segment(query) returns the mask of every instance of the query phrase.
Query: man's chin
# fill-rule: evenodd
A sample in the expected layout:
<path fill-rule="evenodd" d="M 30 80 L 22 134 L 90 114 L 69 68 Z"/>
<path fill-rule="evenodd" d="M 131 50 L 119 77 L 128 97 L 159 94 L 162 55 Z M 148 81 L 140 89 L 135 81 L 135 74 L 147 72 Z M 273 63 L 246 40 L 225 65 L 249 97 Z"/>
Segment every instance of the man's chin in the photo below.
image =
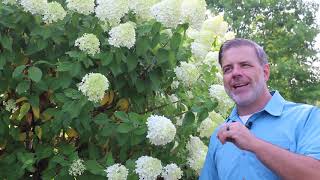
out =
<path fill-rule="evenodd" d="M 251 99 L 250 98 L 246 98 L 249 96 L 243 97 L 244 96 L 239 96 L 233 95 L 232 98 L 235 103 L 239 106 L 246 106 L 250 104 L 251 103 Z"/>

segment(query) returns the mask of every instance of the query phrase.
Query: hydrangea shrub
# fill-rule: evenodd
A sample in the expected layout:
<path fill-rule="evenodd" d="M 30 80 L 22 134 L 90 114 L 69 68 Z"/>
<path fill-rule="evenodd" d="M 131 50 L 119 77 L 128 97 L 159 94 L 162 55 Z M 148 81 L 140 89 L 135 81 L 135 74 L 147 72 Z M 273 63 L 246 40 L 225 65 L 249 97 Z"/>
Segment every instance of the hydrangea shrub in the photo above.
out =
<path fill-rule="evenodd" d="M 0 2 L 0 175 L 0 179 L 134 179 L 196 179 L 200 173 L 208 147 L 209 138 L 217 124 L 223 121 L 232 104 L 226 95 L 221 84 L 221 70 L 217 62 L 217 52 L 224 41 L 235 37 L 222 15 L 215 15 L 206 10 L 206 4 L 204 0 L 71 0 L 48 1 L 44 0 L 5 0 Z"/>

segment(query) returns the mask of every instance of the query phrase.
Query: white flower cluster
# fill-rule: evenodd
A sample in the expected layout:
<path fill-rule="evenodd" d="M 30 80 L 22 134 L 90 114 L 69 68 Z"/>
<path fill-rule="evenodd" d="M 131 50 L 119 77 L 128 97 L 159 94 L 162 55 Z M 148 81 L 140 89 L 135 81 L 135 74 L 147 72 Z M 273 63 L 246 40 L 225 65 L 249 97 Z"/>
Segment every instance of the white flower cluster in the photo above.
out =
<path fill-rule="evenodd" d="M 196 29 L 200 29 L 201 25 L 204 21 L 206 16 L 206 4 L 205 0 L 164 0 L 160 2 L 151 7 L 151 12 L 154 17 L 157 21 L 162 23 L 165 26 L 169 28 L 175 28 L 179 24 L 185 23 L 189 23 L 191 27 L 195 28 Z"/>
<path fill-rule="evenodd" d="M 103 75 L 99 73 L 89 73 L 84 76 L 81 83 L 79 83 L 78 88 L 85 96 L 88 96 L 88 100 L 90 101 L 97 102 L 101 100 L 104 96 L 105 92 L 109 87 L 109 82 L 107 78 Z"/>
<path fill-rule="evenodd" d="M 129 1 L 127 0 L 97 0 L 97 6 L 95 10 L 96 16 L 97 17 L 102 21 L 106 21 L 113 25 L 118 24 L 120 23 L 120 19 L 129 11 Z"/>
<path fill-rule="evenodd" d="M 213 132 L 216 126 L 217 126 L 217 122 L 216 124 L 212 119 L 208 117 L 209 118 L 207 118 L 201 122 L 200 126 L 198 127 L 197 131 L 201 133 L 200 134 L 199 136 L 203 138 L 204 137 L 205 137 L 209 138 Z"/>
<path fill-rule="evenodd" d="M 211 85 L 209 89 L 209 93 L 211 97 L 216 99 L 219 101 L 217 102 L 221 102 L 224 101 L 227 97 L 228 99 L 228 96 L 225 91 L 224 86 L 223 86 L 219 84 L 214 84 L 212 85 Z"/>
<path fill-rule="evenodd" d="M 183 174 L 182 170 L 176 165 L 177 164 L 172 163 L 164 167 L 162 173 L 161 173 L 163 178 L 165 179 L 163 180 L 176 180 L 181 179 L 181 178 Z"/>
<path fill-rule="evenodd" d="M 219 52 L 217 51 L 211 51 L 209 52 L 208 52 L 203 62 L 203 63 L 208 65 L 210 67 L 214 66 L 219 70 L 221 70 L 221 68 L 218 61 Z"/>
<path fill-rule="evenodd" d="M 128 23 L 121 24 L 117 26 L 112 28 L 109 33 L 110 37 L 109 36 L 108 42 L 112 45 L 116 47 L 125 47 L 130 48 L 134 46 L 136 40 L 135 35 L 135 27 L 132 22 L 126 22 Z"/>
<path fill-rule="evenodd" d="M 223 20 L 223 16 L 221 15 L 217 15 L 219 16 L 209 16 L 202 24 L 200 31 L 190 28 L 187 30 L 188 34 L 188 38 L 189 37 L 194 40 L 191 45 L 191 50 L 193 55 L 199 60 L 203 60 L 211 50 L 213 43 L 216 41 L 217 44 L 220 44 L 227 40 L 234 39 L 235 35 L 232 31 L 227 32 L 228 30 L 228 23 Z"/>
<path fill-rule="evenodd" d="M 136 166 L 135 172 L 139 175 L 139 179 L 142 180 L 153 180 L 155 179 L 161 174 L 162 170 L 162 165 L 160 160 L 159 159 L 147 156 L 141 156 L 136 162 Z"/>
<path fill-rule="evenodd" d="M 174 70 L 175 73 L 178 80 L 182 82 L 185 86 L 190 87 L 197 81 L 200 75 L 200 73 L 196 65 L 191 63 L 183 62 L 181 62 L 180 66 L 176 67 Z"/>
<path fill-rule="evenodd" d="M 17 108 L 15 101 L 13 99 L 9 99 L 6 103 L 6 101 L 3 101 L 3 105 L 5 106 L 5 110 L 13 113 L 17 110 L 18 110 L 18 106 Z"/>
<path fill-rule="evenodd" d="M 203 166 L 208 149 L 208 147 L 201 141 L 199 137 L 196 137 L 190 136 L 190 139 L 186 146 L 187 149 L 189 153 L 189 157 L 187 159 L 189 166 L 199 174 Z"/>
<path fill-rule="evenodd" d="M 196 59 L 202 59 L 200 60 L 204 59 L 210 50 L 211 48 L 211 46 L 197 42 L 196 41 L 191 43 L 191 51 L 194 57 L 198 58 Z"/>
<path fill-rule="evenodd" d="M 202 31 L 208 31 L 214 33 L 214 35 L 223 36 L 224 36 L 228 29 L 228 23 L 224 21 L 223 16 L 221 14 L 216 16 L 210 17 L 206 20 L 204 22 L 202 26 Z"/>
<path fill-rule="evenodd" d="M 94 12 L 94 9 L 95 5 L 94 0 L 66 0 L 67 4 L 67 8 L 72 11 L 74 11 L 81 14 L 88 15 Z"/>
<path fill-rule="evenodd" d="M 137 16 L 143 20 L 148 20 L 152 18 L 151 12 L 150 10 L 153 5 L 159 1 L 160 0 L 129 0 L 129 9 L 133 11 L 136 15 Z"/>
<path fill-rule="evenodd" d="M 85 33 L 84 35 L 79 38 L 75 41 L 75 46 L 78 46 L 80 50 L 84 52 L 93 56 L 93 55 L 100 52 L 100 43 L 98 38 L 93 34 L 89 34 Z"/>
<path fill-rule="evenodd" d="M 108 167 L 105 171 L 107 174 L 108 180 L 126 180 L 128 175 L 128 169 L 123 165 L 117 163 L 113 165 Z"/>
<path fill-rule="evenodd" d="M 175 28 L 181 21 L 181 6 L 182 0 L 164 0 L 160 2 L 151 7 L 151 13 L 157 21 L 161 23 L 166 27 L 171 28 Z"/>
<path fill-rule="evenodd" d="M 61 5 L 57 2 L 53 1 L 53 2 L 48 3 L 48 5 L 43 15 L 43 21 L 45 21 L 47 23 L 57 22 L 59 20 L 63 20 L 67 13 L 66 12 Z"/>
<path fill-rule="evenodd" d="M 208 118 L 209 118 L 213 121 L 217 123 L 223 122 L 224 120 L 224 118 L 218 113 L 213 110 L 214 111 L 209 112 L 209 114 Z"/>
<path fill-rule="evenodd" d="M 206 4 L 205 0 L 183 0 L 182 4 L 181 5 L 181 21 L 185 23 L 189 23 L 191 28 L 198 29 L 200 29 L 202 24 L 204 21 L 206 17 Z"/>
<path fill-rule="evenodd" d="M 173 89 L 177 89 L 179 86 L 179 81 L 173 81 L 171 85 L 172 90 Z"/>
<path fill-rule="evenodd" d="M 85 162 L 81 159 L 77 159 L 75 160 L 74 160 L 69 168 L 68 173 L 69 171 L 69 175 L 74 176 L 79 176 L 83 174 L 83 173 L 86 169 L 85 165 L 83 163 Z"/>
<path fill-rule="evenodd" d="M 13 5 L 17 4 L 17 0 L 3 0 L 2 2 L 3 4 L 7 5 L 10 4 L 8 5 Z"/>
<path fill-rule="evenodd" d="M 150 140 L 151 144 L 158 145 L 164 145 L 168 143 L 172 142 L 176 134 L 176 129 L 171 120 L 163 116 L 153 115 L 152 115 L 147 119 L 147 123 L 148 131 L 147 138 Z"/>
<path fill-rule="evenodd" d="M 38 14 L 42 15 L 46 10 L 47 6 L 47 0 L 21 0 L 20 3 L 23 8 L 26 12 L 29 12 L 34 15 Z"/>
<path fill-rule="evenodd" d="M 218 109 L 220 113 L 224 116 L 227 114 L 228 110 L 232 107 L 234 103 L 233 102 L 226 93 L 223 86 L 218 84 L 212 84 L 209 89 L 209 93 L 211 97 L 216 99 L 218 102 Z"/>

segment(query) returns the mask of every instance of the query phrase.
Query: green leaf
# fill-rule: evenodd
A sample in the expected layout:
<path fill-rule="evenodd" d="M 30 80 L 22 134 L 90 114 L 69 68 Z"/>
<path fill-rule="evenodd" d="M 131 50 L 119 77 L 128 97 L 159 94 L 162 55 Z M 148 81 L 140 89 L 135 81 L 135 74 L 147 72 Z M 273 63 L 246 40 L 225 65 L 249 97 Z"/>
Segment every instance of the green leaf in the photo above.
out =
<path fill-rule="evenodd" d="M 128 116 L 125 112 L 121 111 L 117 111 L 114 113 L 115 117 L 116 117 L 123 121 L 129 121 Z"/>
<path fill-rule="evenodd" d="M 174 33 L 171 39 L 170 44 L 171 49 L 174 51 L 178 50 L 179 47 L 181 42 L 182 38 L 181 34 L 176 32 L 177 33 Z"/>
<path fill-rule="evenodd" d="M 129 72 L 133 71 L 136 67 L 138 63 L 138 61 L 137 57 L 136 57 L 132 54 L 128 56 L 127 61 L 128 72 Z"/>
<path fill-rule="evenodd" d="M 114 62 L 111 63 L 110 66 L 109 66 L 114 76 L 117 76 L 122 73 L 122 70 L 120 64 L 118 64 L 118 63 L 114 61 Z"/>
<path fill-rule="evenodd" d="M 5 36 L 0 36 L 0 43 L 2 44 L 3 48 L 9 50 L 11 53 L 12 51 L 12 47 L 13 39 L 11 37 Z"/>
<path fill-rule="evenodd" d="M 184 118 L 183 124 L 187 124 L 185 125 L 189 124 L 193 124 L 195 120 L 195 116 L 193 112 L 187 112 Z"/>
<path fill-rule="evenodd" d="M 108 153 L 107 157 L 107 161 L 106 162 L 107 166 L 110 166 L 114 164 L 115 163 L 113 158 L 112 153 Z"/>
<path fill-rule="evenodd" d="M 150 76 L 149 76 L 152 82 L 152 86 L 153 90 L 158 90 L 161 84 L 160 79 L 158 72 L 154 71 L 153 70 L 150 74 Z"/>
<path fill-rule="evenodd" d="M 23 81 L 19 83 L 16 88 L 17 93 L 20 94 L 24 93 L 28 91 L 30 87 L 30 81 Z"/>
<path fill-rule="evenodd" d="M 140 56 L 145 55 L 149 48 L 150 48 L 150 44 L 149 40 L 145 37 L 143 37 L 137 41 L 136 44 L 136 52 L 138 56 Z"/>
<path fill-rule="evenodd" d="M 73 63 L 71 62 L 58 62 L 57 69 L 57 71 L 61 71 L 62 72 L 67 71 L 71 71 L 73 68 Z"/>
<path fill-rule="evenodd" d="M 40 81 L 42 77 L 42 73 L 41 69 L 40 69 L 37 67 L 33 67 L 35 66 L 31 67 L 28 69 L 28 75 L 30 79 L 36 82 L 39 82 Z"/>
<path fill-rule="evenodd" d="M 81 93 L 77 90 L 71 88 L 67 88 L 69 89 L 64 90 L 64 95 L 65 93 L 66 97 L 68 97 L 72 99 L 80 99 L 82 97 Z"/>
<path fill-rule="evenodd" d="M 104 171 L 104 167 L 103 167 L 95 160 L 87 160 L 89 161 L 85 161 L 85 163 L 84 163 L 87 170 L 93 174 L 95 175 L 99 175 L 106 176 L 106 173 Z"/>
<path fill-rule="evenodd" d="M 15 78 L 19 78 L 23 76 L 23 70 L 27 67 L 25 65 L 21 65 L 17 67 L 16 67 L 12 74 L 12 77 Z"/>
<path fill-rule="evenodd" d="M 157 59 L 157 64 L 159 65 L 163 63 L 168 62 L 169 55 L 169 51 L 165 49 L 159 49 L 159 50 L 156 55 Z"/>
<path fill-rule="evenodd" d="M 99 114 L 93 119 L 94 123 L 96 123 L 98 125 L 108 125 L 110 120 L 106 114 L 101 113 Z"/>
<path fill-rule="evenodd" d="M 17 118 L 19 120 L 20 120 L 27 114 L 30 109 L 30 107 L 31 107 L 29 103 L 25 103 L 21 106 L 19 114 Z"/>
<path fill-rule="evenodd" d="M 101 63 L 103 66 L 107 66 L 112 62 L 113 58 L 113 53 L 100 53 L 99 58 L 100 56 L 101 62 Z"/>
<path fill-rule="evenodd" d="M 30 103 L 32 107 L 39 107 L 39 96 L 37 95 L 32 95 L 29 100 L 29 104 Z"/>
<path fill-rule="evenodd" d="M 123 123 L 121 123 L 117 128 L 117 132 L 122 133 L 127 133 L 131 131 L 133 127 L 132 126 L 131 124 Z"/>

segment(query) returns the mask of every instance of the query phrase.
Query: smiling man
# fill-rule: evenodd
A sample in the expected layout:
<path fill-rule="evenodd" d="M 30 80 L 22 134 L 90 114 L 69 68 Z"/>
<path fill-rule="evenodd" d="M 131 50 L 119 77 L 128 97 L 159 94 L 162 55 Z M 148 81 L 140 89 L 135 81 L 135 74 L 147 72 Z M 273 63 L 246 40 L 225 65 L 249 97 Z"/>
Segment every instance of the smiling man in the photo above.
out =
<path fill-rule="evenodd" d="M 227 93 L 234 101 L 236 105 L 224 124 L 218 127 L 211 136 L 209 148 L 203 169 L 200 176 L 199 180 L 276 180 L 280 179 L 291 180 L 320 180 L 320 110 L 314 106 L 303 104 L 299 104 L 287 101 L 277 91 L 269 92 L 267 85 L 270 73 L 270 68 L 267 60 L 267 56 L 262 47 L 252 41 L 238 38 L 226 42 L 221 46 L 219 54 L 219 62 L 223 71 L 223 76 L 224 86 Z"/>

